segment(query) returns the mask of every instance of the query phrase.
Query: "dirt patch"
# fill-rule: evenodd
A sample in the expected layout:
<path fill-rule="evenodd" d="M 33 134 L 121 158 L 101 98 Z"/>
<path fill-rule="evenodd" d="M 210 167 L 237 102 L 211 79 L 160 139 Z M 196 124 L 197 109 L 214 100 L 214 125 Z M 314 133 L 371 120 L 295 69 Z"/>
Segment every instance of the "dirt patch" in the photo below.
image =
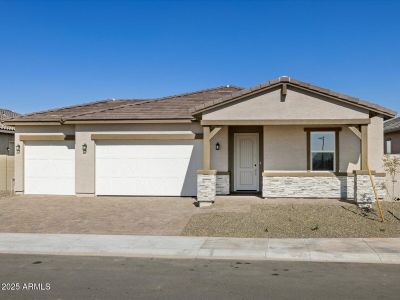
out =
<path fill-rule="evenodd" d="M 252 205 L 250 212 L 223 212 L 195 214 L 191 218 L 181 234 L 185 236 L 208 236 L 260 238 L 264 237 L 279 238 L 322 238 L 371 237 L 400 237 L 400 203 L 384 202 L 385 222 L 381 222 L 375 205 L 370 212 L 365 211 L 354 205 L 345 203 L 339 205 L 319 204 L 260 204 Z"/>

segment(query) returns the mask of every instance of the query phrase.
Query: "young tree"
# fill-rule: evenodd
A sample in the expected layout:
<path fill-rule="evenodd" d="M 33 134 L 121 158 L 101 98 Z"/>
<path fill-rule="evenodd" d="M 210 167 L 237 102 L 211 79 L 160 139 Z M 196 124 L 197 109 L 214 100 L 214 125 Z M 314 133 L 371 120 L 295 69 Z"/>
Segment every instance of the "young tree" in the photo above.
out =
<path fill-rule="evenodd" d="M 392 180 L 392 196 L 393 200 L 395 200 L 394 191 L 395 189 L 396 177 L 400 172 L 400 157 L 397 156 L 385 155 L 383 159 L 384 167 L 385 171 L 391 176 Z"/>

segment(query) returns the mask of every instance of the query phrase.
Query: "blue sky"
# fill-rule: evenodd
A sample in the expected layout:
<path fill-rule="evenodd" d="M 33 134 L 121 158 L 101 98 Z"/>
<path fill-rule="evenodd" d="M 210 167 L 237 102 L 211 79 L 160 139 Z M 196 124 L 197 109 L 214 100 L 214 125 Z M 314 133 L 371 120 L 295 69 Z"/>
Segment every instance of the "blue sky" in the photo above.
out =
<path fill-rule="evenodd" d="M 233 84 L 248 87 L 282 75 L 286 75 L 380 104 L 400 112 L 400 1 L 99 1 L 71 2 L 51 1 L 0 1 L 0 106 L 23 113 L 108 98 L 141 98 L 162 96 L 228 84 Z"/>

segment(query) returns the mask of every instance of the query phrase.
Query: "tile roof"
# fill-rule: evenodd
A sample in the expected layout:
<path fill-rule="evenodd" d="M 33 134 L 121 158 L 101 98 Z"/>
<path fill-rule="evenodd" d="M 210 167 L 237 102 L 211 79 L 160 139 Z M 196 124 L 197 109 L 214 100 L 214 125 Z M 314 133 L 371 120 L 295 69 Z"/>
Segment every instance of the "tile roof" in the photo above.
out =
<path fill-rule="evenodd" d="M 292 86 L 298 87 L 324 95 L 336 98 L 336 99 L 361 106 L 365 108 L 382 114 L 388 118 L 396 116 L 396 112 L 370 102 L 338 93 L 287 77 L 281 77 L 248 89 L 244 89 L 236 86 L 224 86 L 161 98 L 149 99 L 130 99 L 106 100 L 88 103 L 17 116 L 9 121 L 14 122 L 57 122 L 95 120 L 142 120 L 165 119 L 193 119 L 195 115 L 205 110 L 212 108 L 216 105 L 226 102 L 234 101 L 238 98 L 262 91 L 269 88 L 281 85 L 285 83 Z"/>
<path fill-rule="evenodd" d="M 391 132 L 400 131 L 400 117 L 399 117 L 388 120 L 384 124 L 384 132 L 387 133 Z"/>
<path fill-rule="evenodd" d="M 18 116 L 18 114 L 10 110 L 0 108 L 0 132 L 10 132 L 10 133 L 14 132 L 15 128 L 12 126 L 5 125 L 3 122 L 7 119 Z"/>
<path fill-rule="evenodd" d="M 197 105 L 211 100 L 218 99 L 224 96 L 230 95 L 234 92 L 240 90 L 241 88 L 233 86 L 226 86 L 189 93 L 172 96 L 135 103 L 129 103 L 118 107 L 85 113 L 73 116 L 68 120 L 91 120 L 114 119 L 186 119 L 192 119 L 193 117 L 189 110 Z"/>
<path fill-rule="evenodd" d="M 149 99 L 130 99 L 108 100 L 93 102 L 56 109 L 33 113 L 19 116 L 12 119 L 12 121 L 19 122 L 34 122 L 38 121 L 49 122 L 58 122 L 78 120 L 119 120 L 140 119 L 144 120 L 151 119 L 194 119 L 189 110 L 198 104 L 223 97 L 241 89 L 240 87 L 232 86 L 225 86 L 215 88 L 161 98 Z"/>
<path fill-rule="evenodd" d="M 227 102 L 233 101 L 237 98 L 244 96 L 250 95 L 269 88 L 281 85 L 285 83 L 291 85 L 299 87 L 315 92 L 328 96 L 332 97 L 362 106 L 370 110 L 374 110 L 378 112 L 383 114 L 388 117 L 392 117 L 396 116 L 396 112 L 384 107 L 373 103 L 368 101 L 363 100 L 343 94 L 335 92 L 331 90 L 323 88 L 285 76 L 283 76 L 276 79 L 272 80 L 266 82 L 247 89 L 243 89 L 231 95 L 212 101 L 207 102 L 199 105 L 193 108 L 191 112 L 195 114 L 214 107 L 215 106 Z"/>
<path fill-rule="evenodd" d="M 120 100 L 106 99 L 108 100 L 103 100 L 70 106 L 54 109 L 31 113 L 30 114 L 20 115 L 12 119 L 14 121 L 52 121 L 56 122 L 64 120 L 79 114 L 88 113 L 100 110 L 110 109 L 132 103 L 136 103 L 135 104 L 148 101 L 149 100 L 129 99 Z"/>

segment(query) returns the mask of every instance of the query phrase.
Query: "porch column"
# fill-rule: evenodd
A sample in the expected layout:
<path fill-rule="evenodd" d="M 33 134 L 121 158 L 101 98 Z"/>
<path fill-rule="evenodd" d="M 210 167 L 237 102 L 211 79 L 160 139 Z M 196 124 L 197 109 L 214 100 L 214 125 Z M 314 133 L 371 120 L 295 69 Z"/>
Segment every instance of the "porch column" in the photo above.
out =
<path fill-rule="evenodd" d="M 203 170 L 209 170 L 211 169 L 210 150 L 210 126 L 204 126 L 203 129 Z"/>
<path fill-rule="evenodd" d="M 371 182 L 369 176 L 368 167 L 368 125 L 361 125 L 360 135 L 359 135 L 361 142 L 361 163 L 360 170 L 354 171 L 354 199 L 356 203 L 359 207 L 370 207 L 374 200 L 374 193 Z M 371 170 L 372 177 L 375 182 L 375 171 Z"/>
<path fill-rule="evenodd" d="M 211 135 L 210 126 L 203 126 L 203 169 L 197 171 L 197 199 L 199 207 L 210 206 L 214 202 L 216 194 L 216 170 L 211 170 L 211 165 L 210 152 L 211 154 L 210 143 Z"/>
<path fill-rule="evenodd" d="M 368 168 L 368 125 L 362 125 L 361 128 L 361 170 L 367 170 Z"/>

